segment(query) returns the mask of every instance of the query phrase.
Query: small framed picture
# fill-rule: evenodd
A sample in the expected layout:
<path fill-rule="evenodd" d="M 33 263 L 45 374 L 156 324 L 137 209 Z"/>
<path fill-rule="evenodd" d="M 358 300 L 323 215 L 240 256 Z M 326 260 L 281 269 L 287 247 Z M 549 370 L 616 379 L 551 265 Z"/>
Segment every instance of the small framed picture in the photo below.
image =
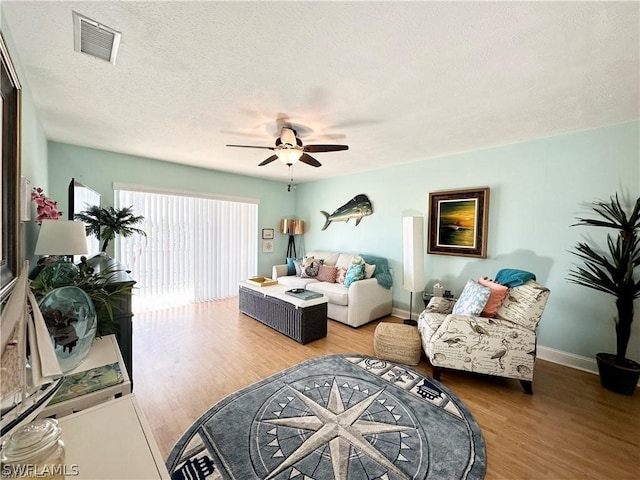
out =
<path fill-rule="evenodd" d="M 274 250 L 274 244 L 273 240 L 263 240 L 262 243 L 262 249 L 263 253 L 272 253 Z"/>
<path fill-rule="evenodd" d="M 270 228 L 264 228 L 266 229 L 262 229 L 262 239 L 269 240 L 273 239 L 274 237 L 274 229 Z"/>

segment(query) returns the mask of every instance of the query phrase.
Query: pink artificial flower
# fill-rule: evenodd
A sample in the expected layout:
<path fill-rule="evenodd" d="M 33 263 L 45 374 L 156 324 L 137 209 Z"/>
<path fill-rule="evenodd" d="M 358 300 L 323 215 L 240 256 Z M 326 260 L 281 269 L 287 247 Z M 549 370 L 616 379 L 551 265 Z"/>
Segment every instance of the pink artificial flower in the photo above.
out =
<path fill-rule="evenodd" d="M 50 199 L 44 195 L 43 189 L 39 187 L 34 187 L 31 193 L 31 197 L 36 205 L 37 221 L 40 222 L 46 219 L 56 220 L 62 217 L 62 212 L 58 211 L 57 202 Z"/>

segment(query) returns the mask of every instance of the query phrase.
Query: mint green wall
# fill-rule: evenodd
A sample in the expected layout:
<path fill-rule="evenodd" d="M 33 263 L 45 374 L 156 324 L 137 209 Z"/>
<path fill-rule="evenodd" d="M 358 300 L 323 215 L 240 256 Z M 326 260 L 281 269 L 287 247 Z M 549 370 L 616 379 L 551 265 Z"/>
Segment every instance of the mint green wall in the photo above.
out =
<path fill-rule="evenodd" d="M 426 215 L 428 192 L 488 185 L 491 189 L 488 259 L 425 255 L 425 283 L 429 288 L 438 280 L 458 294 L 468 278 L 495 274 L 500 267 L 515 267 L 535 272 L 539 281 L 550 288 L 552 293 L 540 327 L 539 344 L 591 358 L 598 351 L 615 351 L 613 319 L 615 311 L 611 297 L 570 284 L 564 279 L 575 260 L 568 252 L 577 241 L 590 232 L 595 238 L 604 238 L 601 232 L 569 227 L 576 215 L 587 213 L 585 205 L 595 199 L 605 199 L 615 191 L 624 192 L 630 199 L 640 197 L 640 123 L 636 122 L 423 161 L 407 165 L 298 185 L 295 194 L 287 193 L 285 184 L 52 142 L 48 143 L 41 127 L 7 26 L 0 15 L 2 31 L 22 83 L 22 169 L 25 176 L 59 202 L 64 211 L 67 207 L 67 186 L 72 176 L 99 191 L 110 205 L 113 201 L 113 182 L 133 183 L 211 193 L 260 198 L 259 228 L 276 228 L 280 218 L 294 214 L 307 222 L 307 233 L 298 240 L 303 250 L 320 249 L 378 254 L 389 258 L 395 271 L 394 307 L 408 309 L 409 293 L 401 287 L 402 216 Z M 320 231 L 324 222 L 320 210 L 331 212 L 358 193 L 368 194 L 374 205 L 374 214 L 355 227 L 354 222 L 333 224 L 324 231 Z M 288 237 L 275 233 L 275 253 L 260 254 L 258 275 L 271 275 L 271 265 L 283 260 Z M 23 256 L 32 257 L 37 231 L 35 221 L 22 224 Z M 637 307 L 628 357 L 640 360 L 640 304 Z M 421 309 L 420 295 L 414 295 L 414 311 Z"/>
<path fill-rule="evenodd" d="M 29 90 L 23 84 L 22 101 L 22 176 L 30 180 L 32 187 L 41 187 L 48 193 L 48 167 L 47 140 L 37 115 Z M 28 222 L 21 222 L 21 243 L 23 256 L 30 260 L 31 265 L 35 265 L 36 258 L 33 254 L 39 229 L 35 221 L 35 208 L 31 204 L 32 220 Z"/>
<path fill-rule="evenodd" d="M 0 17 L 1 30 L 21 85 L 21 176 L 28 178 L 34 186 L 43 187 L 46 192 L 48 185 L 48 173 L 47 140 L 37 115 L 29 87 L 26 81 L 19 58 L 15 49 L 9 27 L 4 23 L 4 18 Z M 35 260 L 33 254 L 38 232 L 38 227 L 34 220 L 20 223 L 20 247 L 21 257 L 29 259 L 32 265 Z"/>
<path fill-rule="evenodd" d="M 585 204 L 596 199 L 605 199 L 617 191 L 635 200 L 640 194 L 639 122 L 625 124 L 455 155 L 353 175 L 298 185 L 296 192 L 297 215 L 308 224 L 307 232 L 301 241 L 305 251 L 320 249 L 366 253 L 388 257 L 394 270 L 394 307 L 409 310 L 409 292 L 402 289 L 402 217 L 416 215 L 426 217 L 428 192 L 486 186 L 491 187 L 488 238 L 488 259 L 479 259 L 425 254 L 425 285 L 430 288 L 438 280 L 458 295 L 467 279 L 484 275 L 493 276 L 502 267 L 518 268 L 534 272 L 541 283 L 549 287 L 552 293 L 541 324 L 539 341 L 541 345 L 589 357 L 600 351 L 615 351 L 614 317 L 615 311 L 612 297 L 571 284 L 566 281 L 567 272 L 576 261 L 568 252 L 588 231 L 570 227 L 576 215 L 588 213 Z M 354 221 L 331 224 L 325 231 L 321 231 L 324 222 L 320 210 L 331 212 L 359 193 L 366 193 L 374 205 L 374 215 L 364 218 L 356 228 Z M 640 360 L 640 305 L 637 306 L 629 357 Z M 420 295 L 414 294 L 414 312 L 423 310 Z M 592 232 L 600 238 L 604 232 Z"/>
<path fill-rule="evenodd" d="M 51 195 L 58 201 L 64 211 L 67 212 L 67 188 L 72 177 L 102 194 L 102 205 L 113 205 L 114 199 L 113 186 L 114 182 L 151 186 L 205 193 L 254 198 L 259 199 L 259 228 L 276 228 L 282 215 L 290 215 L 294 210 L 294 195 L 286 191 L 286 185 L 282 183 L 199 168 L 189 167 L 162 161 L 54 142 L 50 142 L 48 151 L 49 159 L 49 183 Z M 259 257 L 257 274 L 270 276 L 272 264 L 283 262 L 287 246 L 287 237 L 276 233 L 273 253 L 262 253 L 261 240 L 259 240 Z"/>

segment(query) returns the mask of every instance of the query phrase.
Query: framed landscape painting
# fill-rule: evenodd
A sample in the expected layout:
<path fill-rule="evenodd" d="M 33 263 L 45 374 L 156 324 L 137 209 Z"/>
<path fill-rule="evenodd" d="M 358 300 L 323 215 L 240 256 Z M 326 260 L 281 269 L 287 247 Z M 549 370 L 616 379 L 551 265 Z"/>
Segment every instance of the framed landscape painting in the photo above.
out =
<path fill-rule="evenodd" d="M 489 200 L 489 187 L 482 188 L 429 193 L 428 216 L 428 242 L 427 253 L 434 254 L 450 255 L 486 258 L 487 246 L 487 235 Z"/>

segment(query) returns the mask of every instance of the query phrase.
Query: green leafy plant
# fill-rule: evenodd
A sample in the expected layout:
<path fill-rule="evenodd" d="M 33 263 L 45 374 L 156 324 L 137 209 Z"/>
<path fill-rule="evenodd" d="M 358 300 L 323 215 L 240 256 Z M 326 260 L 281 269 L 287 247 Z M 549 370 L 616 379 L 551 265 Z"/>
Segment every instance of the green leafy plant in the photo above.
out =
<path fill-rule="evenodd" d="M 109 268 L 96 272 L 87 262 L 85 257 L 81 257 L 81 261 L 78 267 L 79 273 L 64 286 L 75 286 L 83 290 L 93 301 L 97 317 L 97 337 L 116 333 L 116 325 L 114 321 L 114 307 L 122 300 L 131 295 L 132 284 L 113 283 L 121 270 L 117 268 Z M 50 276 L 39 275 L 32 281 L 30 286 L 35 296 L 39 300 L 52 290 L 62 285 L 54 285 Z"/>
<path fill-rule="evenodd" d="M 146 237 L 146 232 L 134 226 L 144 221 L 144 216 L 137 216 L 133 214 L 133 206 L 116 209 L 112 207 L 102 208 L 98 206 L 92 206 L 75 215 L 75 219 L 84 222 L 87 235 L 94 236 L 103 242 L 101 246 L 101 251 L 106 251 L 108 244 L 118 235 L 125 237 L 138 234 Z"/>
<path fill-rule="evenodd" d="M 592 203 L 592 209 L 599 218 L 577 218 L 578 222 L 571 226 L 586 226 L 610 228 L 618 231 L 617 237 L 607 236 L 607 251 L 602 251 L 586 242 L 578 242 L 572 253 L 583 260 L 584 265 L 576 267 L 569 272 L 569 281 L 614 296 L 617 310 L 616 327 L 616 353 L 615 364 L 625 366 L 629 363 L 626 356 L 634 314 L 634 300 L 640 296 L 640 280 L 635 280 L 636 269 L 640 264 L 640 198 L 636 199 L 635 206 L 629 214 L 623 208 L 617 195 L 610 197 L 609 202 L 597 201 Z"/>

